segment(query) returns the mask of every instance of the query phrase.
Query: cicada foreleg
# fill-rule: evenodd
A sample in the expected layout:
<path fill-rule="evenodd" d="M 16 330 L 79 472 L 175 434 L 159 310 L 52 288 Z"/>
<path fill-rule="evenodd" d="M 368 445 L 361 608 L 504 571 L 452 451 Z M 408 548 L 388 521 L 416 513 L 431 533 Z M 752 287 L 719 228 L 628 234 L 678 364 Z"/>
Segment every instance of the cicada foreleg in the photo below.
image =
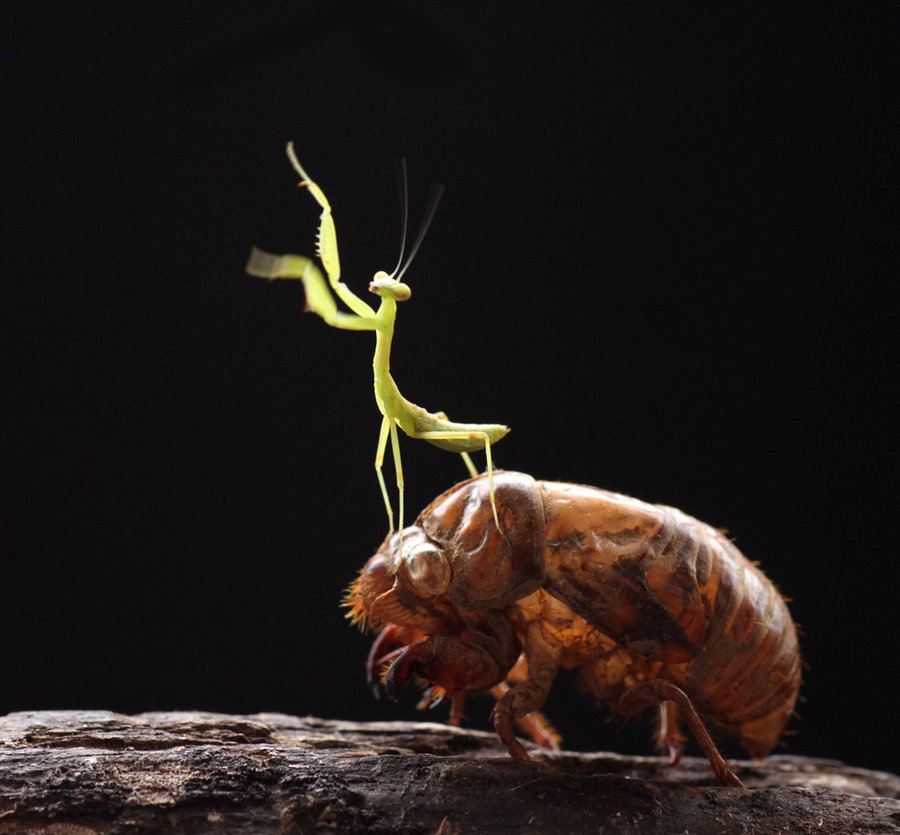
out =
<path fill-rule="evenodd" d="M 511 757 L 518 759 L 530 759 L 530 755 L 514 735 L 513 725 L 529 714 L 540 709 L 546 700 L 552 683 L 559 669 L 561 650 L 559 643 L 543 629 L 539 621 L 532 621 L 527 625 L 524 650 L 528 673 L 524 680 L 514 684 L 500 697 L 491 714 L 495 729 Z"/>
<path fill-rule="evenodd" d="M 547 717 L 540 710 L 534 710 L 524 716 L 516 716 L 514 720 L 515 725 L 524 733 L 538 746 L 555 752 L 560 750 L 561 737 Z M 510 690 L 510 686 L 507 682 L 511 680 L 509 676 L 506 682 L 502 682 L 491 689 L 491 693 L 498 701 Z"/>

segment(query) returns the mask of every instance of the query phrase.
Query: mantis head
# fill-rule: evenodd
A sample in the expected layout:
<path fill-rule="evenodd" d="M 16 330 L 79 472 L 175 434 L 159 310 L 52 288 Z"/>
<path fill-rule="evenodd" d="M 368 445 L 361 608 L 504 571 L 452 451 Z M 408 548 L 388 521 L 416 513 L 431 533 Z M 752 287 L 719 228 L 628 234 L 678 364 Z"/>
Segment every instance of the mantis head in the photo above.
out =
<path fill-rule="evenodd" d="M 411 295 L 411 289 L 407 284 L 403 283 L 393 276 L 383 271 L 377 271 L 369 285 L 369 291 L 382 297 L 388 297 L 392 298 L 396 301 L 404 301 L 409 299 Z"/>

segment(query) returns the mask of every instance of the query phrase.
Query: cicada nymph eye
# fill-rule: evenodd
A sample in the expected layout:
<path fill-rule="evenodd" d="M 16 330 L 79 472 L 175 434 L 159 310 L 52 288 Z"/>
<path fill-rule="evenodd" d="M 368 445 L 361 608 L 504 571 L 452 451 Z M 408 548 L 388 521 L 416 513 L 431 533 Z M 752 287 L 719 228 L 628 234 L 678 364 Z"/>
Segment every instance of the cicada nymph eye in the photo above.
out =
<path fill-rule="evenodd" d="M 436 595 L 445 593 L 450 585 L 451 573 L 449 563 L 443 551 L 431 543 L 425 542 L 416 545 L 408 553 L 403 556 L 403 563 L 407 577 L 416 590 L 431 595 Z"/>

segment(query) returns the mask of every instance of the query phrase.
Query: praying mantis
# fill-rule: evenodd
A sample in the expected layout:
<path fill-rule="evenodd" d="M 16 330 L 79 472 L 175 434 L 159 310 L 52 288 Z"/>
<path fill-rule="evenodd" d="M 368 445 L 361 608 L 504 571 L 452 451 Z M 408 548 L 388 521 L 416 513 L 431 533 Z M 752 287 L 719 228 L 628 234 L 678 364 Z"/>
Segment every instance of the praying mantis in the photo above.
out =
<path fill-rule="evenodd" d="M 306 295 L 306 310 L 314 312 L 330 326 L 348 330 L 375 331 L 376 341 L 373 363 L 375 397 L 382 419 L 375 459 L 375 469 L 389 521 L 389 535 L 394 532 L 394 514 L 382 471 L 388 436 L 395 466 L 398 495 L 399 531 L 404 531 L 404 482 L 397 427 L 410 437 L 422 439 L 442 449 L 460 453 L 472 478 L 479 475 L 468 453 L 484 449 L 494 523 L 501 530 L 495 502 L 491 445 L 509 433 L 508 427 L 500 424 L 459 423 L 450 421 L 444 412 L 430 412 L 403 397 L 390 373 L 390 354 L 398 302 L 409 300 L 411 288 L 401 280 L 417 251 L 427 230 L 436 202 L 427 214 L 408 258 L 402 267 L 406 235 L 404 190 L 404 219 L 400 258 L 394 272 L 376 271 L 368 289 L 381 298 L 377 311 L 354 293 L 339 279 L 341 275 L 336 234 L 331 205 L 320 187 L 303 169 L 295 153 L 293 143 L 289 142 L 286 149 L 290 163 L 301 178 L 299 185 L 307 188 L 321 208 L 317 242 L 317 255 L 325 270 L 331 290 L 352 313 L 339 310 L 320 270 L 312 260 L 294 254 L 274 255 L 253 247 L 246 268 L 248 274 L 273 280 L 282 278 L 301 279 Z"/>

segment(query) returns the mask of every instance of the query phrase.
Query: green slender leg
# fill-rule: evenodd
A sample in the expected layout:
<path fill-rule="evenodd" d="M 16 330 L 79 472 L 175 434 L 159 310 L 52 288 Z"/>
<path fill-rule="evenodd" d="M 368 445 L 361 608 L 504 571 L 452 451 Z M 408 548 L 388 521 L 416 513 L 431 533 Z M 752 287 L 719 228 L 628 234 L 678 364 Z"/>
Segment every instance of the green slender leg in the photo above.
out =
<path fill-rule="evenodd" d="M 327 287 L 321 272 L 312 261 L 302 256 L 292 255 L 275 255 L 253 247 L 246 269 L 249 274 L 271 280 L 278 279 L 300 279 L 304 286 L 307 310 L 315 313 L 328 324 L 334 327 L 350 330 L 376 330 L 375 312 L 365 306 L 368 311 L 367 315 L 356 315 L 338 311 L 336 302 Z"/>
<path fill-rule="evenodd" d="M 389 431 L 391 427 L 392 421 L 386 415 L 382 420 L 375 460 L 375 468 L 389 521 L 389 537 L 394 531 L 394 525 L 393 512 L 389 496 L 384 479 L 382 470 L 385 450 Z"/>
<path fill-rule="evenodd" d="M 376 472 L 389 520 L 389 536 L 394 532 L 393 513 L 389 496 L 383 474 L 383 464 L 388 435 L 390 434 L 392 454 L 395 463 L 396 479 L 399 497 L 398 529 L 402 535 L 404 520 L 404 482 L 396 421 L 385 415 L 382 421 L 375 461 Z"/>
<path fill-rule="evenodd" d="M 432 430 L 411 434 L 411 437 L 427 440 L 454 440 L 477 439 L 483 442 L 486 457 L 490 499 L 494 518 L 498 530 L 502 531 L 497 512 L 494 491 L 493 472 L 490 440 L 486 433 L 457 430 Z M 470 458 L 468 464 L 473 468 L 469 471 L 475 470 Z M 464 459 L 468 456 L 463 452 Z M 477 470 L 473 476 L 477 476 Z"/>
<path fill-rule="evenodd" d="M 461 456 L 466 467 L 470 475 L 470 477 L 474 478 L 478 476 L 478 471 L 468 453 L 462 452 Z"/>
<path fill-rule="evenodd" d="M 399 510 L 398 523 L 402 546 L 402 542 L 404 519 L 404 482 L 396 420 L 390 419 L 390 426 L 392 449 L 396 472 L 396 480 L 398 491 L 398 497 Z"/>

